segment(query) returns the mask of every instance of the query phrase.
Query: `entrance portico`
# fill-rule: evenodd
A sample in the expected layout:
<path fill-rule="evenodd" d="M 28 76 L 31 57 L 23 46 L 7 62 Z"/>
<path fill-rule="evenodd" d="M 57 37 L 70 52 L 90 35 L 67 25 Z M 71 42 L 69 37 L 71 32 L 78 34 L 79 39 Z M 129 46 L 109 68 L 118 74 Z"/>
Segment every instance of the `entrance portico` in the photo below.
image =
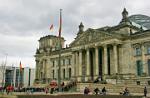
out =
<path fill-rule="evenodd" d="M 76 77 L 77 81 L 81 82 L 88 82 L 93 81 L 97 78 L 99 77 L 103 80 L 105 80 L 107 76 L 112 75 L 116 75 L 117 72 L 118 74 L 118 55 L 117 44 L 107 44 L 99 46 L 84 48 L 85 49 L 76 50 L 74 53 L 76 58 L 75 63 L 77 67 L 76 68 Z"/>

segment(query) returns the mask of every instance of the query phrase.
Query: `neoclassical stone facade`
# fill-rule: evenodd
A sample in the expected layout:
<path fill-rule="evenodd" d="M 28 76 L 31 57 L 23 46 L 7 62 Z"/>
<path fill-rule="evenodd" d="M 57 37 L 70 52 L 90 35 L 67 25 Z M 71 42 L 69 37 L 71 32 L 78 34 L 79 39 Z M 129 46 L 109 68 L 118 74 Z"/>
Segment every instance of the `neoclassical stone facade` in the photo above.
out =
<path fill-rule="evenodd" d="M 126 81 L 130 81 L 130 83 L 138 83 L 140 82 L 146 84 L 150 84 L 150 30 L 145 30 L 144 31 L 142 27 L 138 27 L 132 24 L 132 23 L 128 18 L 128 13 L 125 8 L 122 13 L 122 19 L 120 23 L 116 26 L 109 27 L 109 26 L 104 27 L 96 29 L 90 28 L 84 31 L 84 25 L 81 23 L 79 26 L 79 30 L 77 35 L 75 39 L 69 46 L 64 48 L 64 42 L 65 42 L 64 38 L 61 38 L 61 43 L 62 47 L 61 52 L 61 81 L 65 81 L 74 80 L 78 82 L 92 82 L 99 77 L 102 81 L 106 81 L 109 83 L 125 83 Z M 43 37 L 39 40 L 39 48 L 38 48 L 35 56 L 36 60 L 36 83 L 48 83 L 54 79 L 58 80 L 58 65 L 59 55 L 58 46 L 59 42 L 58 37 L 50 35 Z"/>

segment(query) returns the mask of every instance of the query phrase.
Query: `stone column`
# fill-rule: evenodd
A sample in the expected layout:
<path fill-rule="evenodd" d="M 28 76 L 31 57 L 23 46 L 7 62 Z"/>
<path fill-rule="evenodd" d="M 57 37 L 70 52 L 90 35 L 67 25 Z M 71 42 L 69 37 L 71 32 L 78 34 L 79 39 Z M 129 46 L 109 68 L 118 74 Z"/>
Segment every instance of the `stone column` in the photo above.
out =
<path fill-rule="evenodd" d="M 36 60 L 36 79 L 39 79 L 39 62 L 40 61 Z"/>
<path fill-rule="evenodd" d="M 95 75 L 94 75 L 96 79 L 98 77 L 99 73 L 99 48 L 97 46 L 95 49 L 95 68 L 94 66 Z"/>
<path fill-rule="evenodd" d="M 48 72 L 51 70 L 48 68 L 49 64 L 49 60 L 47 58 L 45 61 L 45 67 L 46 77 L 48 80 Z"/>
<path fill-rule="evenodd" d="M 46 78 L 45 75 L 46 77 L 45 68 L 45 59 L 43 59 L 43 66 L 42 64 L 43 68 L 43 74 L 42 78 Z"/>
<path fill-rule="evenodd" d="M 52 71 L 53 65 L 52 61 L 53 60 L 49 59 L 49 73 L 48 71 L 50 79 L 53 79 L 53 73 L 52 75 L 53 69 Z"/>
<path fill-rule="evenodd" d="M 148 71 L 147 68 L 148 70 L 145 58 L 145 49 L 143 48 L 145 48 L 143 44 L 141 44 L 142 57 L 143 70 L 143 73 L 147 75 L 148 73 Z"/>
<path fill-rule="evenodd" d="M 72 74 L 71 76 L 74 80 L 75 76 L 76 73 L 75 72 L 76 67 L 75 66 L 75 53 L 73 53 L 72 56 L 72 63 L 71 64 L 72 66 L 71 71 L 72 69 Z M 68 71 L 68 73 L 69 73 L 69 72 Z"/>
<path fill-rule="evenodd" d="M 47 82 L 48 78 L 48 74 L 47 76 L 48 72 L 47 74 L 48 68 L 47 69 L 48 60 L 46 59 L 43 60 L 44 64 L 43 63 L 44 67 L 44 74 L 45 82 Z"/>
<path fill-rule="evenodd" d="M 113 53 L 114 57 L 114 67 L 113 65 L 114 71 L 113 69 L 114 73 L 114 74 L 118 73 L 118 58 L 117 49 L 117 45 L 115 43 L 113 46 L 113 51 L 114 55 Z"/>
<path fill-rule="evenodd" d="M 107 55 L 107 45 L 102 46 L 104 47 L 104 63 L 102 67 L 103 76 L 103 80 L 105 80 L 106 76 L 108 73 L 108 62 L 107 58 L 108 60 Z"/>
<path fill-rule="evenodd" d="M 75 65 L 76 69 L 75 67 L 76 71 L 76 76 L 75 74 L 76 78 L 77 79 L 79 72 L 78 67 L 79 69 L 79 61 L 78 52 L 75 53 L 76 59 L 76 64 Z"/>
<path fill-rule="evenodd" d="M 54 71 L 54 78 L 58 79 L 58 68 L 59 67 L 55 66 Z M 62 71 L 61 70 L 61 72 L 62 72 Z"/>
<path fill-rule="evenodd" d="M 86 51 L 86 56 L 87 60 L 85 61 L 87 61 L 86 70 L 86 76 L 85 81 L 88 81 L 90 76 L 90 50 L 88 48 Z"/>
<path fill-rule="evenodd" d="M 82 50 L 80 50 L 79 53 L 79 67 L 78 65 L 79 71 L 79 76 L 78 81 L 81 81 L 82 71 Z"/>

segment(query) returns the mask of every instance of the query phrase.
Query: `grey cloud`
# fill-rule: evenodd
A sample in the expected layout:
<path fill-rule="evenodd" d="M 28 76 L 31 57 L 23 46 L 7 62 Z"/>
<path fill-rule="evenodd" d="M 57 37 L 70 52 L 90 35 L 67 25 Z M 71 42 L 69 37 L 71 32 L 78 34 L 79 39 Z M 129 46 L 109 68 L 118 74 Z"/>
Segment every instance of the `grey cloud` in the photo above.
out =
<path fill-rule="evenodd" d="M 124 7 L 126 7 L 129 12 L 130 15 L 135 13 L 142 14 L 150 15 L 149 8 L 150 10 L 150 2 L 147 0 L 92 0 L 39 0 L 0 0 L 0 14 L 1 12 L 0 19 L 0 38 L 1 36 L 0 43 L 0 47 L 2 47 L 0 50 L 0 54 L 7 52 L 12 60 L 10 61 L 12 61 L 19 58 L 19 57 L 24 58 L 25 63 L 26 62 L 30 62 L 35 66 L 34 58 L 33 56 L 37 47 L 38 47 L 38 40 L 39 38 L 48 34 L 58 35 L 59 21 L 59 9 L 62 8 L 63 10 L 63 23 L 62 34 L 67 41 L 65 42 L 68 44 L 74 39 L 78 31 L 78 26 L 81 21 L 82 21 L 85 27 L 85 29 L 90 28 L 97 28 L 108 25 L 109 26 L 113 25 L 117 25 L 120 22 L 121 18 L 121 13 Z M 54 31 L 50 33 L 49 28 L 50 24 L 54 24 Z"/>

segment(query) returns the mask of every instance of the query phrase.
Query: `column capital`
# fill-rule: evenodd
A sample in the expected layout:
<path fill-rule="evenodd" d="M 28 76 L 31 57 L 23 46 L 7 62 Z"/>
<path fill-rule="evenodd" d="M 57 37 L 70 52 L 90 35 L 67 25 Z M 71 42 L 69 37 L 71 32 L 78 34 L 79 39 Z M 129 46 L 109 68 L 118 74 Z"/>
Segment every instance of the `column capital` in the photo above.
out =
<path fill-rule="evenodd" d="M 107 44 L 103 44 L 102 47 L 106 48 L 107 46 Z"/>
<path fill-rule="evenodd" d="M 119 44 L 115 43 L 112 43 L 113 46 L 117 46 Z"/>
<path fill-rule="evenodd" d="M 87 51 L 88 51 L 91 49 L 89 48 L 84 49 Z"/>
<path fill-rule="evenodd" d="M 97 49 L 100 47 L 98 46 L 93 47 L 96 49 Z"/>
<path fill-rule="evenodd" d="M 82 53 L 83 50 L 82 49 L 77 52 Z"/>

